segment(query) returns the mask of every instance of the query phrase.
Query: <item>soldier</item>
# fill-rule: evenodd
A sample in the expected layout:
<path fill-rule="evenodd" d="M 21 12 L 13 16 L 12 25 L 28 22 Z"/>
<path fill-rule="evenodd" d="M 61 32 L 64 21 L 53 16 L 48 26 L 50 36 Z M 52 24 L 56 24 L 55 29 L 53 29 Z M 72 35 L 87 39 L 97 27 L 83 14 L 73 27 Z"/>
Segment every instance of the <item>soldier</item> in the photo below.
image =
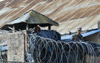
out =
<path fill-rule="evenodd" d="M 39 33 L 41 30 L 39 26 L 40 25 L 37 25 L 34 30 L 35 33 Z"/>
<path fill-rule="evenodd" d="M 83 36 L 81 34 L 82 28 L 78 28 L 77 30 L 77 34 L 73 35 L 72 38 L 74 41 L 83 41 Z"/>

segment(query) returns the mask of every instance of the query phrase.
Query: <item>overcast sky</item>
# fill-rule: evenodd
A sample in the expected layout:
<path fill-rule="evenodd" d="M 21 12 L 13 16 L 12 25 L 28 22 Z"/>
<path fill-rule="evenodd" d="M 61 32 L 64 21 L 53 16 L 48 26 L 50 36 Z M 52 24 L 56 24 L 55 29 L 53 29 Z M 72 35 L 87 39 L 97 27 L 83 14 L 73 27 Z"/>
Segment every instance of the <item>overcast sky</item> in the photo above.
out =
<path fill-rule="evenodd" d="M 3 1 L 5 0 L 0 0 L 0 2 Z"/>

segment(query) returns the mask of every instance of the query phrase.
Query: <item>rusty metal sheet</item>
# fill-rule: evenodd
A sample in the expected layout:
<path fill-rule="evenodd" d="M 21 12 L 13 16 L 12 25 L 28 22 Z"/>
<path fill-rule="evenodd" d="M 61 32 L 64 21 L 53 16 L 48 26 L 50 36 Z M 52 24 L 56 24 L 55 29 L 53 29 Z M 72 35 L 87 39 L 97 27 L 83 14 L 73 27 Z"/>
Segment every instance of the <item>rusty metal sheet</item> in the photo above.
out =
<path fill-rule="evenodd" d="M 31 10 L 27 12 L 21 16 L 16 19 L 13 20 L 7 23 L 6 25 L 11 25 L 24 22 L 24 23 L 31 24 L 49 24 L 53 25 L 58 26 L 58 23 L 57 23 L 45 16 L 33 10 Z"/>
<path fill-rule="evenodd" d="M 54 0 L 56 1 L 52 0 L 2 0 L 4 1 L 0 1 L 0 27 L 4 26 L 7 22 L 15 19 L 19 17 L 31 9 L 32 9 L 42 14 L 55 21 L 59 23 L 65 23 L 61 25 L 57 28 L 58 27 L 54 27 L 54 30 L 58 30 L 61 33 L 65 33 L 69 31 L 75 30 L 78 27 L 82 26 L 84 27 L 83 29 L 85 30 L 94 28 L 98 28 L 95 26 L 97 26 L 97 22 L 99 19 L 100 18 L 96 19 L 95 17 L 92 21 L 92 18 L 88 18 L 94 16 L 99 16 L 100 12 L 99 13 L 100 9 L 100 0 L 94 0 L 96 1 L 92 0 L 62 0 L 58 1 Z M 69 24 L 67 24 L 69 22 L 70 24 L 70 21 L 74 21 L 74 24 L 76 21 L 76 23 L 80 22 L 78 23 L 82 23 L 78 25 L 77 23 L 77 25 L 75 24 L 69 26 Z M 84 21 L 85 18 L 89 19 Z M 80 21 L 78 20 L 81 19 Z M 63 26 L 64 24 L 64 28 Z M 65 24 L 66 23 L 66 26 Z M 89 24 L 90 23 L 92 24 Z"/>
<path fill-rule="evenodd" d="M 69 33 L 69 31 L 72 32 L 76 32 L 77 30 L 77 28 L 82 27 L 83 32 L 85 30 L 97 29 L 98 27 L 98 22 L 100 19 L 100 15 L 95 15 L 97 16 L 86 17 L 88 18 L 82 18 L 74 20 L 68 21 L 67 23 L 67 21 L 59 23 L 59 27 L 52 27 L 53 30 L 55 30 L 55 29 L 62 34 Z"/>

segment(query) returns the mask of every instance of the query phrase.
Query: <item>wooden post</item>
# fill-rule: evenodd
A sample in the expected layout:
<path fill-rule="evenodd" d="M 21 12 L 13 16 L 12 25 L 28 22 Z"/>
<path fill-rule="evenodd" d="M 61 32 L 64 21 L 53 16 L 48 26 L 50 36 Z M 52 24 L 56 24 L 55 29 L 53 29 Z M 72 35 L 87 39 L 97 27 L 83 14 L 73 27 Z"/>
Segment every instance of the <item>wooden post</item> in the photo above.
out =
<path fill-rule="evenodd" d="M 13 34 L 15 31 L 15 26 L 13 24 Z"/>
<path fill-rule="evenodd" d="M 51 26 L 48 26 L 48 30 L 51 30 Z"/>
<path fill-rule="evenodd" d="M 24 42 L 27 42 L 25 36 L 22 32 L 17 32 L 13 33 L 10 33 L 9 36 L 8 46 L 8 50 L 7 54 L 8 52 L 7 57 L 8 61 L 12 61 L 23 62 L 25 61 L 25 55 L 26 43 Z"/>
<path fill-rule="evenodd" d="M 26 24 L 26 30 L 30 29 L 29 28 L 28 24 Z"/>

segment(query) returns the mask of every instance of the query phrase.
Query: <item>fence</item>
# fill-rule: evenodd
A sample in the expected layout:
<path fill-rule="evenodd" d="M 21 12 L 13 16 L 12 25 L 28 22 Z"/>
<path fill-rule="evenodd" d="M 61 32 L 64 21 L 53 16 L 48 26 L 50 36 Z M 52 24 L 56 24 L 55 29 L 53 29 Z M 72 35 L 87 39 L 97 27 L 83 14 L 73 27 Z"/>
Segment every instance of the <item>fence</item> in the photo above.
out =
<path fill-rule="evenodd" d="M 99 52 L 99 49 L 100 49 L 98 45 L 98 49 L 96 50 L 94 50 L 96 48 L 92 47 L 96 45 L 92 45 L 88 43 L 82 42 L 71 42 L 57 41 L 47 38 L 41 37 L 36 35 L 30 34 L 26 34 L 22 32 L 16 32 L 14 33 L 7 33 L 7 34 L 10 34 L 10 36 L 10 37 L 9 36 L 9 35 L 6 35 L 6 33 L 3 34 L 1 34 L 2 39 L 0 39 L 3 44 L 2 40 L 3 41 L 5 42 L 9 42 L 8 44 L 10 45 L 11 43 L 11 46 L 6 45 L 11 48 L 11 50 L 8 49 L 10 53 L 9 55 L 15 55 L 15 56 L 11 56 L 11 58 L 9 58 L 11 61 L 6 60 L 7 58 L 7 57 L 6 55 L 3 59 L 3 56 L 0 56 L 1 60 L 1 62 L 0 63 L 34 63 L 34 62 L 41 63 L 63 63 L 61 62 L 66 63 L 79 63 L 77 62 L 82 63 L 83 63 L 85 62 L 78 60 L 82 57 L 78 56 L 82 54 L 84 58 L 84 56 L 85 54 L 83 53 L 87 53 L 85 60 L 86 60 L 86 63 L 100 63 L 100 59 L 99 61 L 100 56 L 98 55 L 97 56 L 95 55 L 96 53 L 95 51 Z M 21 58 L 22 59 L 24 59 L 24 61 L 22 62 L 21 61 L 16 61 L 17 57 L 19 55 L 25 56 Z M 26 48 L 25 41 L 27 41 L 25 38 L 28 38 L 28 44 L 27 43 L 28 47 L 27 46 L 28 50 Z M 4 39 L 8 39 L 6 38 L 11 38 L 10 39 L 11 41 L 6 40 Z M 25 52 L 24 54 L 20 54 L 19 52 Z M 22 43 L 23 45 L 20 49 L 19 45 L 20 47 Z M 18 46 L 13 46 L 16 44 Z M 6 51 L 1 51 L 3 52 L 8 52 Z M 27 53 L 24 51 L 27 50 Z M 83 58 L 82 58 L 83 61 L 85 59 Z M 13 59 L 15 57 L 16 57 L 16 59 Z M 27 61 L 29 62 L 24 62 L 25 61 Z M 20 58 L 19 56 L 19 60 L 20 60 Z M 91 48 L 92 50 L 90 50 Z M 7 54 L 9 53 L 5 53 Z M 100 53 L 97 53 L 99 54 L 100 54 Z M 10 59 L 12 58 L 12 60 Z M 25 37 L 26 36 L 28 37 Z M 12 53 L 11 51 L 12 50 Z M 78 53 L 79 52 L 81 53 Z M 95 53 L 92 53 L 93 52 Z"/>
<path fill-rule="evenodd" d="M 33 62 L 35 61 L 37 63 L 100 63 L 99 58 L 100 58 L 99 54 L 100 56 L 100 50 L 99 52 L 100 48 L 100 45 L 95 43 L 87 42 L 76 42 L 72 41 L 68 42 L 60 41 L 56 41 L 51 39 L 38 36 L 34 35 L 36 36 L 32 35 L 29 35 L 28 44 L 28 56 L 27 54 L 28 59 L 26 58 L 29 62 Z"/>

